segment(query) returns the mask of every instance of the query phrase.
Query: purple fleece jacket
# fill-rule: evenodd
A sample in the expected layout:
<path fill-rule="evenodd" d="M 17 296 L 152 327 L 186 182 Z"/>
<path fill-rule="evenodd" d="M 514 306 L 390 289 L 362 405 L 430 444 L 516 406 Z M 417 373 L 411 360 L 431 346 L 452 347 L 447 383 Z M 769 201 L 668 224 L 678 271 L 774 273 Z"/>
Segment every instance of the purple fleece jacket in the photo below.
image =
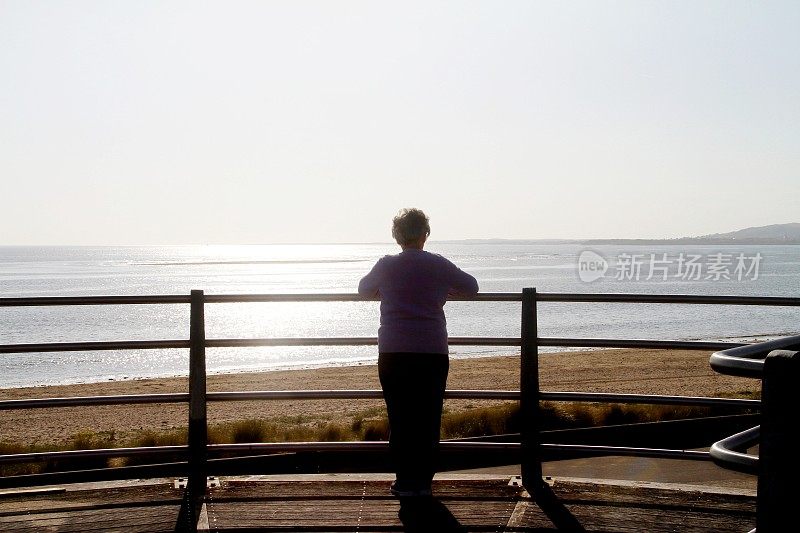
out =
<path fill-rule="evenodd" d="M 416 249 L 406 249 L 400 254 L 383 256 L 359 283 L 358 293 L 365 296 L 379 296 L 381 316 L 378 336 L 380 352 L 393 352 L 448 353 L 446 322 L 443 308 L 448 295 L 475 295 L 478 291 L 478 283 L 474 277 L 460 269 L 447 259 L 439 255 Z"/>

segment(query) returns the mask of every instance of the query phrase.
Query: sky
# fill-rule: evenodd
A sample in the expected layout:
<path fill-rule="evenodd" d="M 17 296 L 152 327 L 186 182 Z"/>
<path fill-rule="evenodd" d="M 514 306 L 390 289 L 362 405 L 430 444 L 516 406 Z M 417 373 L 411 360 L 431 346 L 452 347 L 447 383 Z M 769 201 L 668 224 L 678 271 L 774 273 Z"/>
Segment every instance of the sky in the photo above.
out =
<path fill-rule="evenodd" d="M 248 244 L 252 243 L 389 242 L 392 216 L 402 207 L 420 207 L 431 217 L 432 240 L 472 238 L 663 238 L 724 232 L 751 226 L 800 221 L 800 1 L 776 1 L 502 1 L 284 1 L 0 1 L 0 245 Z"/>

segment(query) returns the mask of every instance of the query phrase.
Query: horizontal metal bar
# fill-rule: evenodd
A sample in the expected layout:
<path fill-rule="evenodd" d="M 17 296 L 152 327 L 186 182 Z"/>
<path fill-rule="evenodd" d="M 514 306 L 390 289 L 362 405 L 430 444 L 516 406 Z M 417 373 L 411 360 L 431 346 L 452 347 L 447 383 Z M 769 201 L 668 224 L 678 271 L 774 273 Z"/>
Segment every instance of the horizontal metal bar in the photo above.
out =
<path fill-rule="evenodd" d="M 267 453 L 334 451 L 378 451 L 388 449 L 388 442 L 383 441 L 349 442 L 303 442 L 226 444 L 208 445 L 209 454 Z M 649 448 L 556 444 L 540 444 L 543 450 L 595 455 L 616 455 L 700 460 L 711 460 L 710 453 L 701 451 Z M 440 450 L 447 451 L 518 450 L 522 446 L 517 442 L 485 442 L 445 441 L 440 443 Z"/>
<path fill-rule="evenodd" d="M 741 432 L 740 432 L 719 441 L 713 444 L 710 449 L 710 454 L 715 462 L 721 466 L 728 468 L 735 468 L 753 472 L 757 471 L 759 460 L 758 455 L 751 455 L 741 451 L 757 444 L 760 438 L 760 425 Z"/>
<path fill-rule="evenodd" d="M 468 390 L 454 389 L 452 390 L 446 390 L 444 397 L 446 399 L 484 399 L 507 400 L 518 400 L 520 397 L 520 392 L 517 390 Z"/>
<path fill-rule="evenodd" d="M 59 297 L 22 297 L 0 298 L 0 307 L 49 306 L 102 305 L 161 304 L 190 304 L 190 295 L 134 295 L 132 296 L 81 296 Z M 244 303 L 267 302 L 340 302 L 379 301 L 379 297 L 367 297 L 354 293 L 292 293 L 288 294 L 247 294 L 205 295 L 204 299 L 205 303 Z M 521 293 L 481 293 L 475 296 L 463 297 L 449 297 L 449 301 L 521 301 Z"/>
<path fill-rule="evenodd" d="M 761 401 L 748 399 L 681 396 L 632 394 L 612 393 L 566 392 L 553 392 L 541 391 L 540 399 L 546 401 L 564 401 L 573 402 L 577 401 L 596 402 L 623 403 L 677 405 L 701 406 L 738 407 L 756 410 L 760 409 Z"/>
<path fill-rule="evenodd" d="M 645 339 L 612 339 L 590 338 L 567 338 L 541 337 L 537 340 L 540 346 L 559 347 L 584 347 L 607 348 L 637 348 L 707 350 L 743 346 L 743 343 L 704 341 L 653 340 Z"/>
<path fill-rule="evenodd" d="M 353 441 L 351 442 L 291 442 L 257 443 L 217 444 L 208 444 L 207 449 L 209 454 L 219 454 L 258 453 L 306 452 L 323 451 L 376 451 L 388 449 L 388 442 L 382 441 Z"/>
<path fill-rule="evenodd" d="M 42 398 L 32 399 L 0 400 L 0 410 L 11 410 L 62 407 L 109 405 L 158 404 L 189 402 L 189 393 L 164 393 L 158 394 L 116 395 L 80 397 Z"/>
<path fill-rule="evenodd" d="M 652 303 L 738 305 L 788 306 L 800 306 L 800 298 L 790 297 L 722 296 L 696 295 L 677 295 L 606 293 L 555 293 L 539 292 L 536 301 L 545 302 L 571 302 Z M 189 304 L 190 295 L 138 295 L 136 296 L 93 296 L 0 298 L 0 307 L 31 306 L 154 304 Z M 205 295 L 205 303 L 284 302 L 374 301 L 379 298 L 366 297 L 353 293 L 294 293 L 292 294 L 251 294 Z M 449 298 L 453 301 L 521 301 L 521 293 L 511 292 L 500 292 L 496 293 L 480 293 L 474 296 Z"/>
<path fill-rule="evenodd" d="M 282 294 L 229 294 L 221 295 L 205 294 L 204 299 L 204 303 L 248 303 L 289 302 L 346 302 L 369 301 L 379 301 L 378 297 L 366 297 L 353 293 L 286 293 Z"/>
<path fill-rule="evenodd" d="M 210 402 L 219 402 L 265 400 L 300 399 L 382 399 L 384 394 L 379 390 L 283 390 L 279 391 L 246 391 L 224 392 L 208 392 L 205 399 Z"/>
<path fill-rule="evenodd" d="M 543 392 L 539 393 L 541 399 L 547 401 L 570 401 L 629 403 L 679 405 L 736 407 L 758 410 L 761 404 L 760 400 L 724 398 L 607 393 L 573 392 Z M 212 392 L 207 393 L 207 401 L 241 401 L 295 399 L 383 399 L 382 390 L 352 390 L 338 389 L 336 390 L 299 390 Z M 445 399 L 519 400 L 520 396 L 519 390 L 458 390 L 445 391 Z"/>
<path fill-rule="evenodd" d="M 241 401 L 264 400 L 299 399 L 383 399 L 383 394 L 381 390 L 342 390 L 296 390 L 262 391 L 208 392 L 206 396 L 207 401 Z M 497 390 L 449 390 L 445 392 L 445 399 L 494 399 L 515 400 L 519 399 L 519 391 Z"/>
<path fill-rule="evenodd" d="M 609 293 L 557 293 L 537 292 L 537 301 L 542 302 L 598 302 L 621 303 L 659 303 L 692 304 L 735 305 L 793 306 L 800 306 L 800 297 L 768 297 L 744 296 L 683 295 L 643 294 Z"/>
<path fill-rule="evenodd" d="M 352 293 L 295 293 L 291 294 L 247 294 L 205 295 L 205 303 L 235 303 L 276 302 L 347 302 L 370 301 L 379 301 L 380 297 L 367 297 Z M 499 293 L 480 293 L 474 296 L 462 297 L 456 296 L 448 297 L 448 301 L 521 301 L 521 293 L 512 292 L 508 293 L 497 292 Z"/>
<path fill-rule="evenodd" d="M 282 346 L 375 346 L 378 342 L 377 337 L 285 337 L 281 338 L 219 339 L 206 339 L 206 348 L 237 347 Z M 508 337 L 451 337 L 447 339 L 449 345 L 458 346 L 520 346 L 520 338 Z"/>
<path fill-rule="evenodd" d="M 140 296 L 83 296 L 61 297 L 32 297 L 0 298 L 0 307 L 46 306 L 89 305 L 119 305 L 142 304 L 188 304 L 190 300 L 190 295 L 142 295 Z"/>
<path fill-rule="evenodd" d="M 184 445 L 172 446 L 138 447 L 101 449 L 57 451 L 0 455 L 0 464 L 13 464 L 46 461 L 51 460 L 70 460 L 98 458 L 127 457 L 131 456 L 158 457 L 176 454 L 188 454 L 188 446 Z"/>
<path fill-rule="evenodd" d="M 784 349 L 795 350 L 800 350 L 800 335 L 797 335 L 722 350 L 711 355 L 709 362 L 712 368 L 716 371 L 723 374 L 744 377 L 760 378 L 763 372 L 764 360 L 771 351 Z"/>
<path fill-rule="evenodd" d="M 265 443 L 215 444 L 207 445 L 208 454 L 271 453 L 345 451 L 379 451 L 388 449 L 388 441 L 354 441 L 338 442 L 287 442 Z M 155 457 L 188 453 L 188 445 L 168 446 L 44 452 L 22 454 L 0 455 L 0 464 L 14 464 L 57 460 L 96 459 L 103 458 L 136 456 L 143 457 Z M 595 455 L 616 455 L 707 460 L 711 458 L 709 452 L 664 449 L 560 444 L 540 444 L 542 450 Z M 521 445 L 517 442 L 506 442 L 446 441 L 441 443 L 440 448 L 445 451 L 519 450 Z"/>
<path fill-rule="evenodd" d="M 260 443 L 212 444 L 208 446 L 208 454 L 269 453 L 302 452 L 351 451 L 379 451 L 388 450 L 388 441 L 336 441 L 334 442 L 292 442 Z M 512 450 L 520 449 L 520 443 L 514 442 L 468 442 L 446 441 L 440 443 L 440 448 L 444 451 Z"/>
<path fill-rule="evenodd" d="M 318 338 L 310 337 L 289 337 L 277 338 L 220 339 L 206 339 L 205 345 L 207 348 L 240 347 L 283 346 L 362 346 L 377 345 L 377 337 L 322 337 Z"/>
<path fill-rule="evenodd" d="M 452 346 L 521 346 L 521 339 L 518 337 L 448 337 L 448 344 Z"/>
<path fill-rule="evenodd" d="M 689 450 L 683 450 L 648 448 L 605 446 L 560 444 L 553 444 L 545 443 L 540 445 L 543 452 L 548 450 L 582 454 L 628 456 L 681 459 L 702 460 L 712 460 L 709 452 Z"/>
<path fill-rule="evenodd" d="M 48 485 L 68 484 L 126 479 L 146 479 L 170 477 L 185 477 L 189 473 L 188 462 L 161 463 L 72 471 L 64 471 L 17 475 L 0 477 L 0 488 L 15 488 Z"/>
<path fill-rule="evenodd" d="M 132 350 L 137 349 L 166 349 L 189 348 L 189 340 L 143 340 L 141 341 L 102 341 L 45 343 L 33 344 L 16 344 L 0 345 L 0 353 L 23 353 L 48 352 L 93 351 Z"/>
<path fill-rule="evenodd" d="M 748 346 L 744 343 L 635 339 L 565 338 L 542 337 L 538 339 L 539 346 L 562 347 L 635 348 L 678 349 L 693 349 L 704 350 Z M 181 349 L 189 347 L 189 340 L 144 340 L 140 341 L 98 341 L 80 342 L 0 345 L 0 353 L 66 352 L 71 351 L 99 351 L 145 349 Z M 368 346 L 377 345 L 377 337 L 328 337 L 314 338 L 289 337 L 285 338 L 215 339 L 206 339 L 206 348 L 234 347 L 287 346 Z M 519 337 L 449 337 L 448 344 L 452 346 L 520 346 L 521 342 Z"/>
<path fill-rule="evenodd" d="M 551 401 L 576 402 L 576 401 L 707 406 L 738 407 L 757 410 L 761 404 L 760 400 L 680 396 L 580 392 L 542 391 L 540 395 L 542 400 Z M 156 404 L 189 402 L 189 393 L 154 394 L 99 396 L 25 399 L 0 401 L 0 410 L 128 404 Z M 294 390 L 226 391 L 207 393 L 207 400 L 216 402 L 294 399 L 383 399 L 383 392 L 378 389 L 361 390 L 343 389 L 334 390 Z M 474 390 L 454 389 L 445 391 L 445 399 L 519 400 L 520 395 L 519 390 Z"/>

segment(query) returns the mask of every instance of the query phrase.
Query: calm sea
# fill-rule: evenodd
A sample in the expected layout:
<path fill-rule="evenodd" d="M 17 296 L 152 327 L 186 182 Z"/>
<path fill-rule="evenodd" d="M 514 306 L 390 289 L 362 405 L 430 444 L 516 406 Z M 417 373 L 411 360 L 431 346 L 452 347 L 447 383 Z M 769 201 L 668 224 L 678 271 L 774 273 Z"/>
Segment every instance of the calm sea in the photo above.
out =
<path fill-rule="evenodd" d="M 99 295 L 186 294 L 192 289 L 203 289 L 208 294 L 257 293 L 350 293 L 380 255 L 397 252 L 394 245 L 305 245 L 113 247 L 0 247 L 0 297 Z M 427 249 L 444 255 L 477 278 L 484 292 L 520 291 L 524 286 L 552 292 L 599 292 L 781 296 L 800 296 L 800 246 L 594 246 L 589 249 L 579 245 L 431 243 Z M 540 304 L 539 329 L 541 336 L 620 337 L 658 339 L 758 339 L 799 333 L 800 309 L 727 306 L 628 304 L 550 304 Z M 189 314 L 187 305 L 135 306 L 104 306 L 0 308 L 0 344 L 108 340 L 187 339 Z M 376 302 L 211 304 L 206 307 L 207 338 L 362 336 L 376 336 L 379 309 Z M 186 350 L 142 350 L 138 351 L 17 354 L 0 355 L 0 388 L 183 375 L 188 373 Z M 377 360 L 376 347 L 293 347 L 275 348 L 208 349 L 209 372 L 222 373 L 359 364 Z M 446 307 L 451 336 L 518 336 L 520 304 L 496 302 L 449 302 Z M 512 349 L 499 347 L 452 347 L 454 358 L 514 353 Z"/>

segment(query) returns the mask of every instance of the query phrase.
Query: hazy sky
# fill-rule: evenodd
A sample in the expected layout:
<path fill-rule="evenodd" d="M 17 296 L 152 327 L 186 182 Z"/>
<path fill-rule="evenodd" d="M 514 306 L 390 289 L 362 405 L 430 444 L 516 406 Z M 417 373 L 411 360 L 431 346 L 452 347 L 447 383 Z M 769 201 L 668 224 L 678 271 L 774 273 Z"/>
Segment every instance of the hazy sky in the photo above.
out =
<path fill-rule="evenodd" d="M 432 239 L 482 238 L 668 237 L 709 233 L 800 219 L 800 1 L 528 2 L 497 1 L 287 2 L 0 1 L 0 244 L 128 244 L 388 241 L 391 217 L 403 205 L 424 208 L 432 218 Z"/>

